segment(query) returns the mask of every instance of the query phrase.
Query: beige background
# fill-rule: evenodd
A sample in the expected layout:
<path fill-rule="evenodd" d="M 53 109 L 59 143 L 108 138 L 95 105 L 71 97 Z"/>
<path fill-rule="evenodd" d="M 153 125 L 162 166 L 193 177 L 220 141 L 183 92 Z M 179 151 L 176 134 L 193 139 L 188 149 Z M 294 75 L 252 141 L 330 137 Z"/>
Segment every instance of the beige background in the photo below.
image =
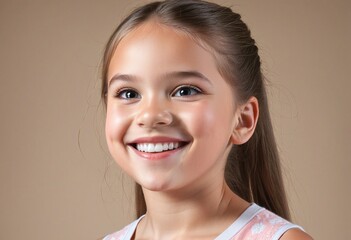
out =
<path fill-rule="evenodd" d="M 95 239 L 120 228 L 131 220 L 133 209 L 130 182 L 118 169 L 107 153 L 103 133 L 103 110 L 99 105 L 99 63 L 105 42 L 123 15 L 143 1 L 91 0 L 30 0 L 0 0 L 0 197 L 0 239 L 56 240 L 67 239 Z M 303 0 L 291 0 L 281 1 L 241 0 L 237 1 L 215 1 L 228 5 L 240 13 L 249 25 L 259 45 L 266 75 L 270 82 L 271 109 L 285 172 L 294 219 L 317 239 L 346 239 L 351 235 L 350 208 L 350 161 L 351 150 L 349 139 L 351 131 L 350 97 L 351 41 L 351 1 Z"/>

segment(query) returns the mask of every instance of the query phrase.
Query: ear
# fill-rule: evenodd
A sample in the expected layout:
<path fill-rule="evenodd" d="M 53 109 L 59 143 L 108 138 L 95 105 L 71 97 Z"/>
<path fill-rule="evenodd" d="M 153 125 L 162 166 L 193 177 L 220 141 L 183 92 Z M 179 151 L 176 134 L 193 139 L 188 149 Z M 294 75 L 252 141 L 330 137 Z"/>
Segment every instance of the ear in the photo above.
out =
<path fill-rule="evenodd" d="M 236 113 L 236 122 L 232 133 L 231 140 L 232 144 L 240 145 L 245 143 L 250 139 L 253 134 L 255 130 L 258 119 L 259 113 L 259 108 L 258 101 L 255 97 L 251 97 L 247 102 L 239 106 Z"/>

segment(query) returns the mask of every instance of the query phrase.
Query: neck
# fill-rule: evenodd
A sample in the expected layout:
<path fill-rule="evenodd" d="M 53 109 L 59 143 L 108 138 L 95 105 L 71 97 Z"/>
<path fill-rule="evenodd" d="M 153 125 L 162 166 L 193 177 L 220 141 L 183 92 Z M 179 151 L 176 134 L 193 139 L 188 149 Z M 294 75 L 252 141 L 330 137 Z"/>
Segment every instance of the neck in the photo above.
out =
<path fill-rule="evenodd" d="M 190 233 L 194 235 L 212 236 L 212 239 L 225 229 L 248 207 L 248 203 L 241 199 L 231 191 L 224 181 L 219 182 L 214 182 L 209 186 L 200 188 L 196 191 L 187 191 L 183 189 L 177 191 L 167 192 L 154 192 L 143 189 L 147 207 L 147 213 L 145 217 L 138 228 L 137 234 L 144 236 L 152 236 L 151 239 L 170 239 L 183 238 Z"/>

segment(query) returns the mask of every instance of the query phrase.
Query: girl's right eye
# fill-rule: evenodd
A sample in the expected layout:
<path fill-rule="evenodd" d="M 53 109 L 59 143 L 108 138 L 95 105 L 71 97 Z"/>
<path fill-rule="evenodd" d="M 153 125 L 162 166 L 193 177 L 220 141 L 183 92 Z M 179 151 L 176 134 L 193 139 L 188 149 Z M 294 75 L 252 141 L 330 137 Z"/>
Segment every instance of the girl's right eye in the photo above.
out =
<path fill-rule="evenodd" d="M 130 89 L 123 89 L 125 90 L 121 89 L 123 90 L 118 91 L 115 96 L 116 97 L 122 99 L 136 99 L 141 98 L 140 94 L 134 90 Z"/>

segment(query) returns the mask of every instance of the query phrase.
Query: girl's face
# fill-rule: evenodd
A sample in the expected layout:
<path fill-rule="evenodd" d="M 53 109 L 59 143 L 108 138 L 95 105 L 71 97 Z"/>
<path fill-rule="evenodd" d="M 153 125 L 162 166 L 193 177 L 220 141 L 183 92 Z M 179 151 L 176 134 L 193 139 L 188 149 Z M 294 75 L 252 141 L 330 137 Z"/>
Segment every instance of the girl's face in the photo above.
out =
<path fill-rule="evenodd" d="M 106 136 L 109 149 L 113 157 L 123 170 L 145 188 L 154 191 L 168 191 L 188 188 L 192 189 L 224 180 L 224 168 L 227 156 L 231 147 L 231 135 L 237 122 L 233 92 L 230 86 L 222 77 L 217 70 L 216 63 L 212 55 L 184 33 L 154 22 L 148 22 L 128 33 L 118 45 L 110 63 L 108 74 L 107 112 L 106 123 Z"/>

